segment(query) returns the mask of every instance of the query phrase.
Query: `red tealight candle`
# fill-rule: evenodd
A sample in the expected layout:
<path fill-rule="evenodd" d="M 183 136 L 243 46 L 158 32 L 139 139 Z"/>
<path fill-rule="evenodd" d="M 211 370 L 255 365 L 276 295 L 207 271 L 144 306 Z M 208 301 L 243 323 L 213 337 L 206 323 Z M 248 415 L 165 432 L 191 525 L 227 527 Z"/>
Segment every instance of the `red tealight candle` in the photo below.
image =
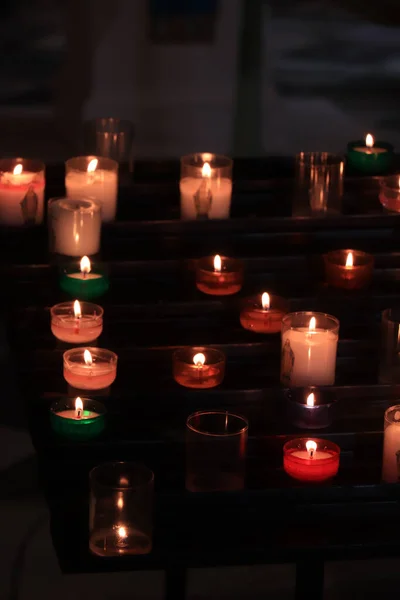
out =
<path fill-rule="evenodd" d="M 369 284 L 372 277 L 374 258 L 370 254 L 356 250 L 337 250 L 327 253 L 324 257 L 327 282 L 330 286 L 351 290 L 361 289 Z"/>
<path fill-rule="evenodd" d="M 218 255 L 214 257 L 204 257 L 198 261 L 196 272 L 196 285 L 199 290 L 206 294 L 213 295 L 231 295 L 236 293 L 241 290 L 243 279 L 243 266 L 242 261 Z"/>
<path fill-rule="evenodd" d="M 173 373 L 175 381 L 181 385 L 190 388 L 205 389 L 214 387 L 220 384 L 224 378 L 225 368 L 225 355 L 218 350 L 211 348 L 202 348 L 182 348 L 176 351 L 173 356 Z"/>
<path fill-rule="evenodd" d="M 288 303 L 285 299 L 278 296 L 269 295 L 266 291 L 261 296 L 246 299 L 246 300 L 240 315 L 240 320 L 241 324 L 244 328 L 257 333 L 263 333 L 268 334 L 273 333 L 277 333 L 281 331 L 281 325 L 283 316 L 289 312 L 289 307 Z"/>
<path fill-rule="evenodd" d="M 337 474 L 339 466 L 340 448 L 335 443 L 321 439 L 316 439 L 300 438 L 291 440 L 284 445 L 283 450 L 284 457 L 283 462 L 284 469 L 288 475 L 295 479 L 308 482 L 319 482 L 324 481 L 333 477 Z"/>

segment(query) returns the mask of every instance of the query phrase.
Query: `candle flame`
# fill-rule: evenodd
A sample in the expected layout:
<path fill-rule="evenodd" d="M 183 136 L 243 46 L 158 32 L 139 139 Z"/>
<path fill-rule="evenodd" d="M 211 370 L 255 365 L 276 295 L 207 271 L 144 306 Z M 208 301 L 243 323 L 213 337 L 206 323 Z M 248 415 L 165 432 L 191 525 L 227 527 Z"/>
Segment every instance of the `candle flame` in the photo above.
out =
<path fill-rule="evenodd" d="M 74 305 L 74 314 L 75 318 L 81 318 L 82 314 L 81 312 L 81 308 L 80 304 L 78 300 L 75 300 Z"/>
<path fill-rule="evenodd" d="M 87 168 L 87 172 L 89 173 L 93 172 L 97 169 L 98 163 L 98 159 L 96 158 L 90 161 Z"/>
<path fill-rule="evenodd" d="M 261 297 L 262 308 L 266 310 L 270 308 L 270 297 L 268 293 L 266 292 L 264 292 Z"/>
<path fill-rule="evenodd" d="M 121 527 L 118 527 L 117 533 L 119 537 L 119 538 L 124 539 L 127 537 L 127 532 L 125 527 L 123 526 L 119 526 Z"/>
<path fill-rule="evenodd" d="M 354 263 L 353 253 L 351 252 L 350 251 L 347 255 L 346 262 L 345 266 L 348 267 L 353 267 Z"/>
<path fill-rule="evenodd" d="M 205 162 L 202 168 L 202 177 L 206 177 L 210 178 L 211 176 L 211 168 L 209 163 L 207 162 Z"/>
<path fill-rule="evenodd" d="M 307 451 L 309 454 L 310 458 L 312 458 L 317 449 L 317 445 L 315 441 L 311 440 L 308 440 L 306 443 L 306 447 Z"/>
<path fill-rule="evenodd" d="M 307 398 L 306 401 L 306 405 L 310 407 L 313 407 L 315 404 L 315 397 L 314 393 L 310 393 Z M 309 443 L 308 441 L 307 443 Z"/>
<path fill-rule="evenodd" d="M 193 356 L 193 363 L 197 366 L 203 366 L 205 363 L 206 358 L 204 354 L 202 353 L 198 353 Z"/>
<path fill-rule="evenodd" d="M 371 134 L 367 134 L 365 139 L 365 143 L 368 148 L 372 148 L 374 145 L 374 138 Z"/>
<path fill-rule="evenodd" d="M 16 175 L 20 175 L 22 173 L 23 169 L 23 165 L 22 164 L 18 164 L 14 167 L 13 174 Z"/>
<path fill-rule="evenodd" d="M 91 264 L 90 260 L 87 256 L 83 256 L 80 262 L 80 269 L 82 273 L 90 273 L 91 269 Z"/>
<path fill-rule="evenodd" d="M 309 325 L 309 330 L 310 332 L 315 331 L 316 327 L 316 319 L 315 317 L 311 317 Z"/>
<path fill-rule="evenodd" d="M 222 261 L 220 255 L 215 255 L 214 260 L 214 270 L 217 272 L 221 272 L 222 266 Z"/>
<path fill-rule="evenodd" d="M 89 350 L 86 349 L 84 352 L 84 360 L 86 365 L 91 366 L 93 362 L 93 359 L 91 354 Z"/>
<path fill-rule="evenodd" d="M 75 409 L 76 417 L 79 418 L 81 417 L 83 409 L 83 403 L 80 397 L 77 397 L 75 401 Z"/>

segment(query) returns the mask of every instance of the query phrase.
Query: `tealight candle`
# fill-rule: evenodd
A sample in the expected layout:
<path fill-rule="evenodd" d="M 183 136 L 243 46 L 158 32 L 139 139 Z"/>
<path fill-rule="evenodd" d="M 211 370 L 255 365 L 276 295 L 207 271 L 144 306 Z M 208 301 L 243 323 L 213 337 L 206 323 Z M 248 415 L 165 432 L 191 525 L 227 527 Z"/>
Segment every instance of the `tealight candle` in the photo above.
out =
<path fill-rule="evenodd" d="M 303 389 L 294 389 L 288 390 L 287 397 L 287 410 L 289 419 L 294 426 L 303 429 L 320 429 L 328 427 L 332 424 L 336 402 L 335 393 L 328 390 L 323 390 L 313 387 Z"/>
<path fill-rule="evenodd" d="M 241 260 L 218 255 L 212 257 L 205 257 L 199 260 L 196 269 L 196 285 L 199 290 L 206 294 L 213 295 L 231 295 L 237 293 L 241 289 L 243 281 L 243 264 Z"/>
<path fill-rule="evenodd" d="M 398 483 L 400 479 L 400 471 L 399 467 L 400 463 L 400 405 L 396 405 L 386 409 L 384 417 L 384 434 L 382 468 L 382 478 L 384 482 L 391 483 Z"/>
<path fill-rule="evenodd" d="M 44 211 L 45 167 L 42 162 L 35 160 L 19 159 L 4 159 L 0 160 L 0 225 L 12 226 L 33 225 L 42 223 Z"/>
<path fill-rule="evenodd" d="M 367 286 L 371 281 L 374 263 L 373 256 L 364 252 L 356 250 L 335 250 L 324 255 L 325 266 L 327 283 L 334 287 L 350 290 L 360 289 Z"/>
<path fill-rule="evenodd" d="M 103 222 L 115 220 L 117 204 L 118 172 L 118 163 L 111 159 L 102 157 L 86 156 L 72 158 L 66 161 L 66 169 L 65 184 L 67 196 L 72 199 L 77 200 L 88 198 L 97 202 L 101 205 Z"/>
<path fill-rule="evenodd" d="M 340 448 L 335 443 L 321 439 L 314 439 L 301 438 L 287 441 L 283 448 L 283 464 L 285 472 L 290 476 L 295 479 L 308 482 L 322 482 L 335 476 L 339 470 Z"/>
<path fill-rule="evenodd" d="M 75 344 L 83 344 L 94 341 L 101 335 L 103 327 L 103 308 L 97 305 L 76 300 L 75 302 L 66 302 L 58 304 L 52 307 L 50 311 L 51 315 L 51 331 L 56 338 L 64 342 Z"/>
<path fill-rule="evenodd" d="M 240 320 L 241 324 L 244 328 L 257 333 L 263 333 L 268 334 L 273 333 L 277 333 L 281 331 L 281 325 L 283 316 L 289 312 L 289 303 L 285 299 L 278 296 L 274 296 L 265 292 L 260 296 L 246 299 L 240 315 Z"/>
<path fill-rule="evenodd" d="M 221 383 L 224 377 L 225 371 L 225 356 L 221 351 L 211 348 L 197 347 L 191 348 L 181 348 L 174 352 L 173 359 L 173 375 L 176 382 L 183 386 L 191 388 L 204 389 L 215 387 Z"/>
<path fill-rule="evenodd" d="M 90 260 L 87 256 L 83 256 L 80 262 L 80 272 L 75 266 L 63 272 L 60 281 L 60 286 L 62 290 L 75 297 L 86 299 L 90 299 L 98 297 L 104 294 L 109 289 L 109 281 L 107 276 L 101 272 L 98 266 L 93 268 Z"/>
<path fill-rule="evenodd" d="M 392 145 L 386 142 L 375 142 L 372 134 L 367 134 L 365 141 L 361 140 L 350 142 L 347 147 L 347 159 L 348 165 L 357 170 L 361 171 L 366 174 L 377 174 L 386 172 L 392 166 L 394 153 Z"/>
<path fill-rule="evenodd" d="M 400 175 L 393 175 L 386 177 L 382 178 L 380 182 L 380 191 L 379 200 L 383 207 L 390 211 L 395 212 L 400 212 Z"/>
<path fill-rule="evenodd" d="M 50 414 L 52 427 L 55 433 L 74 439 L 90 439 L 97 436 L 104 430 L 106 409 L 100 402 L 90 399 L 77 397 L 75 401 L 71 398 L 57 400 L 51 405 Z"/>
<path fill-rule="evenodd" d="M 86 390 L 94 390 L 106 388 L 112 384 L 115 380 L 117 372 L 117 355 L 112 351 L 100 348 L 84 348 L 80 347 L 66 351 L 63 356 L 64 374 L 65 381 L 75 388 Z"/>
<path fill-rule="evenodd" d="M 323 313 L 303 312 L 297 312 L 286 315 L 282 321 L 281 383 L 288 387 L 299 387 L 333 385 L 335 379 L 336 357 L 339 327 L 339 321 L 334 317 Z"/>

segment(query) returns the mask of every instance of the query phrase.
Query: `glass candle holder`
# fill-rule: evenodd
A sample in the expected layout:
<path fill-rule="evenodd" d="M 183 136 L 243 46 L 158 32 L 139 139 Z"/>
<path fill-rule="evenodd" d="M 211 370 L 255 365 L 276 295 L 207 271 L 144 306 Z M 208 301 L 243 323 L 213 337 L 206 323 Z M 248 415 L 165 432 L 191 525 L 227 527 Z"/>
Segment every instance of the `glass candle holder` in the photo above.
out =
<path fill-rule="evenodd" d="M 382 178 L 380 182 L 380 191 L 379 198 L 380 202 L 384 208 L 390 211 L 395 212 L 400 212 L 400 175 L 393 175 L 386 177 Z"/>
<path fill-rule="evenodd" d="M 98 263 L 92 263 L 88 257 L 84 256 L 78 264 L 74 264 L 62 270 L 60 280 L 60 286 L 63 291 L 73 297 L 81 299 L 88 300 L 102 296 L 109 290 L 109 280 L 103 266 Z"/>
<path fill-rule="evenodd" d="M 243 282 L 243 264 L 241 260 L 230 258 L 224 256 L 214 255 L 216 256 L 205 257 L 198 260 L 196 270 L 196 286 L 202 292 L 209 295 L 218 295 L 222 296 L 235 294 L 241 289 Z"/>
<path fill-rule="evenodd" d="M 310 387 L 306 388 L 289 389 L 286 396 L 287 410 L 288 418 L 293 425 L 301 429 L 320 429 L 328 427 L 332 424 L 336 402 L 335 392 L 326 389 L 322 390 L 315 387 Z"/>
<path fill-rule="evenodd" d="M 54 306 L 50 309 L 51 319 L 51 331 L 56 338 L 64 342 L 75 344 L 83 344 L 94 341 L 101 335 L 103 327 L 103 309 L 98 305 L 86 302 L 71 301 L 58 304 Z"/>
<path fill-rule="evenodd" d="M 244 417 L 223 411 L 206 411 L 194 413 L 188 417 L 186 425 L 186 489 L 191 492 L 208 492 L 237 491 L 244 488 L 245 480 L 245 465 L 248 428 L 248 422 Z"/>
<path fill-rule="evenodd" d="M 92 255 L 97 254 L 100 250 L 101 226 L 101 206 L 92 200 L 84 199 L 74 200 L 67 198 L 54 198 L 49 200 L 48 207 L 49 231 L 50 252 L 57 253 L 63 255 L 76 257 L 86 255 Z"/>
<path fill-rule="evenodd" d="M 91 439 L 98 436 L 104 430 L 106 410 L 103 404 L 92 399 L 79 397 L 75 399 L 69 398 L 56 400 L 51 406 L 50 411 L 51 424 L 55 433 L 76 440 L 82 440 Z"/>
<path fill-rule="evenodd" d="M 263 292 L 263 294 L 245 299 L 240 315 L 240 320 L 242 327 L 253 332 L 267 334 L 281 332 L 282 317 L 289 312 L 289 303 L 286 299 Z"/>
<path fill-rule="evenodd" d="M 66 193 L 69 198 L 76 200 L 84 199 L 88 198 L 98 203 L 101 207 L 102 221 L 107 222 L 114 220 L 116 215 L 117 203 L 118 175 L 118 163 L 112 159 L 108 158 L 93 156 L 81 156 L 72 158 L 66 161 L 66 172 L 65 181 Z"/>
<path fill-rule="evenodd" d="M 42 161 L 18 158 L 0 159 L 0 225 L 20 227 L 26 225 L 36 225 L 43 222 L 44 210 L 45 172 L 45 166 Z"/>
<path fill-rule="evenodd" d="M 331 286 L 348 290 L 357 290 L 366 287 L 370 282 L 372 278 L 374 259 L 372 255 L 361 251 L 348 249 L 346 250 L 340 250 L 332 251 L 324 255 L 325 270 L 327 283 Z"/>
<path fill-rule="evenodd" d="M 85 150 L 88 154 L 93 155 L 110 158 L 118 162 L 119 166 L 123 168 L 127 167 L 129 171 L 133 171 L 133 153 L 134 127 L 131 121 L 118 118 L 103 118 L 92 119 L 85 124 Z"/>
<path fill-rule="evenodd" d="M 148 554 L 152 548 L 152 523 L 154 476 L 153 472 L 143 465 L 137 463 L 121 462 L 111 462 L 100 465 L 90 472 L 90 505 L 89 528 L 89 547 L 92 553 L 103 557 Z"/>
<path fill-rule="evenodd" d="M 77 389 L 88 390 L 94 390 L 106 388 L 115 381 L 117 372 L 117 364 L 118 356 L 113 352 L 106 349 L 91 347 L 86 348 L 81 347 L 68 350 L 63 354 L 64 378 L 71 386 Z"/>
<path fill-rule="evenodd" d="M 203 219 L 229 219 L 232 193 L 232 172 L 233 162 L 231 158 L 209 153 L 197 153 L 181 157 L 181 173 L 180 186 L 181 208 L 181 218 L 186 220 Z"/>
<path fill-rule="evenodd" d="M 331 441 L 315 438 L 299 438 L 288 441 L 283 448 L 283 466 L 286 473 L 291 477 L 298 480 L 306 482 L 321 482 L 330 479 L 336 475 L 339 469 L 340 451 L 340 447 Z"/>
<path fill-rule="evenodd" d="M 383 311 L 381 319 L 381 347 L 379 373 L 379 382 L 383 384 L 395 384 L 400 382 L 400 308 L 391 308 Z"/>
<path fill-rule="evenodd" d="M 282 321 L 281 383 L 287 387 L 300 387 L 333 385 L 335 380 L 336 358 L 339 327 L 339 321 L 334 317 L 325 313 L 311 312 L 294 312 L 285 316 Z"/>
<path fill-rule="evenodd" d="M 382 480 L 387 483 L 398 483 L 400 479 L 398 454 L 400 450 L 400 405 L 396 405 L 386 409 L 384 416 L 384 438 L 383 447 L 382 470 Z"/>
<path fill-rule="evenodd" d="M 220 384 L 223 380 L 225 372 L 225 365 L 226 361 L 224 353 L 214 348 L 202 347 L 193 347 L 189 348 L 182 348 L 175 351 L 173 355 L 173 375 L 176 382 L 185 387 L 199 389 L 206 389 L 214 387 Z"/>
<path fill-rule="evenodd" d="M 378 141 L 376 142 L 371 134 L 367 134 L 365 140 L 358 140 L 347 143 L 347 162 L 350 167 L 365 174 L 371 175 L 383 173 L 387 172 L 392 167 L 394 156 L 394 149 L 392 145 L 387 142 Z"/>
<path fill-rule="evenodd" d="M 343 189 L 344 161 L 341 156 L 324 152 L 300 152 L 296 157 L 296 186 L 293 209 L 293 216 L 309 216 L 325 214 L 336 214 L 341 212 Z"/>

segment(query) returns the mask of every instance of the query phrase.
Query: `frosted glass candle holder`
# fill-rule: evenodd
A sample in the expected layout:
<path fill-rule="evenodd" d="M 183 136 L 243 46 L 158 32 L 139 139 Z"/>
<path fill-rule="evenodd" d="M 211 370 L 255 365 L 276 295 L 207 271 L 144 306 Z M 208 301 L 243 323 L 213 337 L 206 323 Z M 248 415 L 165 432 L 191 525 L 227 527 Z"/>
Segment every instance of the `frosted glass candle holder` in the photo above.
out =
<path fill-rule="evenodd" d="M 36 225 L 43 222 L 44 209 L 45 167 L 41 161 L 18 158 L 0 159 L 0 225 L 18 227 L 26 225 Z"/>
<path fill-rule="evenodd" d="M 50 252 L 73 257 L 89 256 L 97 254 L 100 250 L 101 228 L 101 209 L 100 205 L 92 200 L 86 199 L 55 198 L 49 200 L 48 209 Z"/>

